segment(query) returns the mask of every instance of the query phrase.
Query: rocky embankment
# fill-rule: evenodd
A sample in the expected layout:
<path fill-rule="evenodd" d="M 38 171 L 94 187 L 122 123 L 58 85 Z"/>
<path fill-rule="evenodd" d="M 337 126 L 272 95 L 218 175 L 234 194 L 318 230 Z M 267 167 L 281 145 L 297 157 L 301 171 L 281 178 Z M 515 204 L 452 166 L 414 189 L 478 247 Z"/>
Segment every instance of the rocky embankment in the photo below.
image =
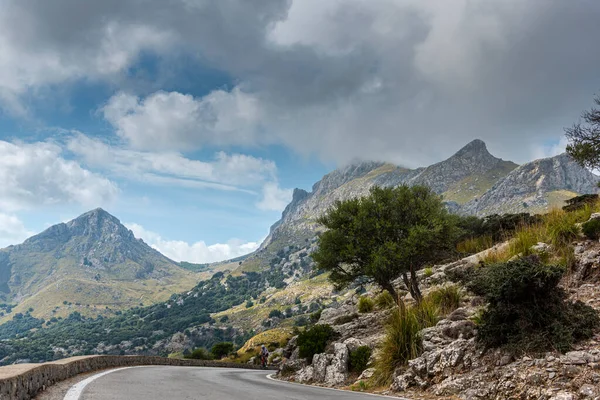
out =
<path fill-rule="evenodd" d="M 573 350 L 564 354 L 550 352 L 535 356 L 515 356 L 500 350 L 485 351 L 476 344 L 477 325 L 474 321 L 482 306 L 481 298 L 465 294 L 460 307 L 442 319 L 434 326 L 421 331 L 423 350 L 422 354 L 396 370 L 388 392 L 412 398 L 436 399 L 441 398 L 478 399 L 536 399 L 559 400 L 600 399 L 600 332 L 588 341 L 578 343 Z M 294 338 L 284 351 L 284 360 L 280 367 L 279 378 L 300 382 L 327 386 L 364 388 L 360 381 L 367 382 L 376 372 L 371 367 L 358 376 L 348 371 L 349 352 L 365 344 L 373 349 L 372 362 L 377 355 L 378 347 L 384 335 L 384 327 L 390 310 L 359 314 L 354 296 L 337 308 L 324 310 L 319 323 L 331 325 L 339 336 L 322 354 L 316 354 L 312 360 L 301 359 Z M 562 286 L 568 291 L 570 301 L 581 300 L 600 311 L 600 244 L 596 241 L 582 241 L 575 245 L 576 268 L 563 279 Z M 435 267 L 429 277 L 421 276 L 425 292 L 445 283 L 450 271 L 473 267 L 476 256 L 454 263 Z"/>

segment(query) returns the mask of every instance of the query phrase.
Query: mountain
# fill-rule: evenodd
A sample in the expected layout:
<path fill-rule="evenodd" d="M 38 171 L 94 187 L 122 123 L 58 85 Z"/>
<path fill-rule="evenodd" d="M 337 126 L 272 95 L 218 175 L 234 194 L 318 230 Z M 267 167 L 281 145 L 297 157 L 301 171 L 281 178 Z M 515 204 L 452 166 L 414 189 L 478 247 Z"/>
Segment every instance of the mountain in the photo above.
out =
<path fill-rule="evenodd" d="M 372 186 L 392 187 L 402 184 L 427 186 L 442 196 L 450 211 L 461 214 L 482 216 L 496 213 L 519 212 L 543 212 L 555 206 L 561 206 L 565 200 L 584 193 L 597 193 L 598 177 L 581 167 L 565 154 L 550 158 L 534 161 L 520 166 L 510 161 L 505 161 L 490 154 L 485 143 L 477 139 L 467 144 L 448 159 L 424 168 L 410 169 L 383 162 L 362 162 L 343 167 L 328 174 L 312 186 L 311 193 L 301 189 L 294 189 L 292 200 L 282 213 L 282 218 L 271 227 L 270 233 L 257 252 L 245 260 L 246 268 L 259 269 L 271 260 L 273 255 L 291 246 L 306 247 L 319 229 L 316 218 L 328 210 L 336 201 L 366 195 Z"/>
<path fill-rule="evenodd" d="M 462 207 L 462 213 L 474 215 L 485 215 L 495 213 L 504 213 L 525 212 L 536 213 L 543 212 L 552 207 L 559 207 L 564 205 L 564 201 L 580 194 L 593 193 L 598 193 L 597 183 L 599 178 L 586 169 L 582 168 L 565 153 L 554 157 L 537 160 L 518 167 L 512 171 L 479 198 L 471 201 Z"/>
<path fill-rule="evenodd" d="M 69 222 L 55 225 L 17 245 L 0 250 L 0 298 L 6 303 L 16 303 L 15 312 L 25 311 L 33 307 L 32 315 L 46 317 L 66 315 L 74 311 L 89 315 L 105 314 L 120 309 L 167 299 L 171 294 L 191 288 L 197 281 L 197 275 L 182 268 L 176 263 L 138 239 L 117 218 L 99 208 L 84 214 Z"/>

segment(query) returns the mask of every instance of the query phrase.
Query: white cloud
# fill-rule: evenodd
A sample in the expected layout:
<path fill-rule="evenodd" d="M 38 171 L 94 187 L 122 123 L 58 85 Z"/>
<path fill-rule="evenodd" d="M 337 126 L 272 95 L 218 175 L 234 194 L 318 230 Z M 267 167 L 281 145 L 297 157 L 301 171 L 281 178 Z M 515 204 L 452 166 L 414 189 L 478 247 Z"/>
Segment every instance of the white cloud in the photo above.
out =
<path fill-rule="evenodd" d="M 283 189 L 279 188 L 278 184 L 274 182 L 268 182 L 263 187 L 263 191 L 261 200 L 257 203 L 257 207 L 262 210 L 276 211 L 280 211 L 284 209 L 287 205 L 291 201 L 292 197 L 293 190 L 289 189 Z"/>
<path fill-rule="evenodd" d="M 253 145 L 256 141 L 256 128 L 261 117 L 256 99 L 236 88 L 230 92 L 216 90 L 201 98 L 196 98 L 176 92 L 156 92 L 142 99 L 129 94 L 119 93 L 111 97 L 107 103 L 101 110 L 104 116 L 115 128 L 117 133 L 129 142 L 132 147 L 145 150 L 187 150 L 202 147 L 206 145 Z"/>
<path fill-rule="evenodd" d="M 61 154 L 61 148 L 55 144 L 40 142 L 29 144 L 0 141 L 0 211 L 15 211 L 41 205 L 71 203 L 75 203 L 87 206 L 96 206 L 108 204 L 116 198 L 118 191 L 117 186 L 109 180 L 80 166 L 77 162 L 64 159 Z"/>
<path fill-rule="evenodd" d="M 0 249 L 12 245 L 19 244 L 27 238 L 33 235 L 33 232 L 28 231 L 18 217 L 14 215 L 2 213 L 0 211 Z"/>
<path fill-rule="evenodd" d="M 563 136 L 556 139 L 548 144 L 544 145 L 538 145 L 536 144 L 533 148 L 532 153 L 535 158 L 543 158 L 552 157 L 560 154 L 565 152 L 568 144 L 568 141 L 566 137 Z"/>
<path fill-rule="evenodd" d="M 198 263 L 209 263 L 227 260 L 251 253 L 259 247 L 260 242 L 245 242 L 234 238 L 226 243 L 220 243 L 209 245 L 202 241 L 191 244 L 184 241 L 170 240 L 163 239 L 159 234 L 145 229 L 141 225 L 133 223 L 128 223 L 124 225 L 131 230 L 137 238 L 140 238 L 152 247 L 168 257 L 176 261 L 184 261 Z"/>

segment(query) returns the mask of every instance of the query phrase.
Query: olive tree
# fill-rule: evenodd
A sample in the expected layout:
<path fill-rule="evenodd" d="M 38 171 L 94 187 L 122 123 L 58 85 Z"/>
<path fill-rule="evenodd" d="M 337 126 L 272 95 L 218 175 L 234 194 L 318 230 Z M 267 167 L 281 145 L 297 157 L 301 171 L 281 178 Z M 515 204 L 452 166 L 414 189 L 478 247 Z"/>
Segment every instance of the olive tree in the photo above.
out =
<path fill-rule="evenodd" d="M 393 283 L 396 279 L 401 278 L 414 299 L 420 303 L 422 297 L 416 272 L 427 265 L 445 259 L 453 252 L 458 231 L 456 224 L 457 219 L 449 214 L 442 203 L 441 198 L 426 187 L 418 186 L 401 186 L 394 188 L 384 188 L 374 187 L 366 197 L 339 201 L 323 216 L 318 221 L 328 229 L 319 237 L 319 249 L 312 254 L 317 269 L 330 271 L 330 279 L 337 288 L 343 288 L 357 281 L 375 283 L 392 294 L 395 300 L 399 302 L 398 294 Z"/>
<path fill-rule="evenodd" d="M 600 109 L 592 108 L 590 110 L 584 111 L 582 115 L 583 123 L 579 122 L 575 124 L 570 128 L 565 129 L 567 139 L 571 142 L 567 147 L 567 153 L 582 166 L 594 169 L 600 167 Z M 600 95 L 594 99 L 595 104 L 600 106 Z"/>

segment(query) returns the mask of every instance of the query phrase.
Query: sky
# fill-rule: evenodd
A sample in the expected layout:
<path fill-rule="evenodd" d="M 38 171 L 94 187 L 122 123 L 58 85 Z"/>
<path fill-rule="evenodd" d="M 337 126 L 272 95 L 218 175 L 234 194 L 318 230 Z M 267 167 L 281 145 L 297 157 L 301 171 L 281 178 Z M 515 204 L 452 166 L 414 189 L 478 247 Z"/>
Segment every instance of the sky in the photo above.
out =
<path fill-rule="evenodd" d="M 249 253 L 260 244 L 291 198 L 293 187 L 308 189 L 331 169 L 360 160 L 386 161 L 409 167 L 425 166 L 448 157 L 474 138 L 484 139 L 493 155 L 521 163 L 563 152 L 565 145 L 563 128 L 576 122 L 600 89 L 598 38 L 600 34 L 600 2 L 593 0 L 325 0 L 108 0 L 89 2 L 78 0 L 0 0 L 0 247 L 18 243 L 53 224 L 69 220 L 90 209 L 102 207 L 120 219 L 134 234 L 176 261 L 213 262 Z"/>

